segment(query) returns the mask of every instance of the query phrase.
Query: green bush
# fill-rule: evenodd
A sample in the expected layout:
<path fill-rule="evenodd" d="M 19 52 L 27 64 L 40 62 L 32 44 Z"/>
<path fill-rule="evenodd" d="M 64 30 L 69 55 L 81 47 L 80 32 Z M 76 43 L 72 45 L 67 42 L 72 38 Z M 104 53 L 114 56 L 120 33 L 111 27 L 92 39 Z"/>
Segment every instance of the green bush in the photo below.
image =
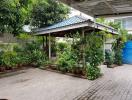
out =
<path fill-rule="evenodd" d="M 123 64 L 122 60 L 123 62 L 122 57 L 123 50 L 122 50 L 124 46 L 124 42 L 122 38 L 118 38 L 113 44 L 113 50 L 115 54 L 114 58 L 116 58 L 114 60 L 116 61 L 114 63 L 118 65 L 122 65 Z"/>
<path fill-rule="evenodd" d="M 60 53 L 61 50 L 61 52 L 65 50 L 68 46 L 68 44 L 66 43 L 61 42 L 57 43 L 57 49 Z"/>
<path fill-rule="evenodd" d="M 111 51 L 107 51 L 109 50 L 105 51 L 105 59 L 107 66 L 112 65 L 114 62 L 114 53 Z"/>
<path fill-rule="evenodd" d="M 2 61 L 2 56 L 4 52 L 2 51 L 0 51 L 0 66 L 1 66 L 3 62 Z"/>
<path fill-rule="evenodd" d="M 57 68 L 61 71 L 64 72 L 64 73 L 68 71 L 72 71 L 73 67 L 75 67 L 76 61 L 73 57 L 73 56 L 70 50 L 69 51 L 68 49 L 63 52 L 64 53 L 59 54 L 59 57 L 57 63 L 59 67 Z"/>
<path fill-rule="evenodd" d="M 100 68 L 92 66 L 89 64 L 87 64 L 86 69 L 86 74 L 88 79 L 90 80 L 94 80 L 101 76 L 101 72 Z"/>
<path fill-rule="evenodd" d="M 20 65 L 21 64 L 31 64 L 37 66 L 37 67 L 41 66 L 45 63 L 46 63 L 47 58 L 45 54 L 46 53 L 43 53 L 40 49 L 40 43 L 38 43 L 34 41 L 27 43 L 26 44 L 23 48 L 20 46 L 16 46 L 14 47 L 14 51 L 17 52 L 17 59 Z"/>
<path fill-rule="evenodd" d="M 25 49 L 20 46 L 22 45 L 18 46 L 20 45 L 16 45 L 15 47 L 14 45 L 13 51 L 17 53 L 17 60 L 19 65 L 28 64 L 30 61 L 30 57 L 26 51 L 23 50 Z"/>
<path fill-rule="evenodd" d="M 8 52 L 4 52 L 2 55 L 2 65 L 4 65 L 8 67 L 16 67 L 18 63 L 17 54 L 16 52 L 10 51 L 6 51 Z"/>
<path fill-rule="evenodd" d="M 87 62 L 92 66 L 96 67 L 100 65 L 103 61 L 104 59 L 103 50 L 102 45 L 103 47 L 103 39 L 102 41 L 101 36 L 97 36 L 97 34 L 94 34 L 87 36 L 86 41 L 85 54 L 86 52 L 86 62 Z"/>
<path fill-rule="evenodd" d="M 26 43 L 26 44 L 24 48 L 24 52 L 27 53 L 32 53 L 34 49 L 35 50 L 40 50 L 40 48 L 41 44 L 35 41 L 30 42 Z"/>
<path fill-rule="evenodd" d="M 45 63 L 47 59 L 46 55 L 44 55 L 46 54 L 41 52 L 43 51 L 37 50 L 33 50 L 30 56 L 30 59 L 31 63 L 39 67 L 45 64 Z"/>
<path fill-rule="evenodd" d="M 122 55 L 122 49 L 117 49 L 119 50 L 115 51 L 115 56 L 114 63 L 118 65 L 122 65 L 123 64 L 122 60 L 123 62 Z"/>

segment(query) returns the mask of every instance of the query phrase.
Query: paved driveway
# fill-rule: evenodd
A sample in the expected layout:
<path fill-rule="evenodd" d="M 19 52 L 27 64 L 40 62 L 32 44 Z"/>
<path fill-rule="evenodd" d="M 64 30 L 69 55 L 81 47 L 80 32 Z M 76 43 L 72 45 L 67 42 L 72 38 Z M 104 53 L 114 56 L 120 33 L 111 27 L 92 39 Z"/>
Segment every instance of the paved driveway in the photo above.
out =
<path fill-rule="evenodd" d="M 24 71 L 25 73 L 0 79 L 0 99 L 5 98 L 9 100 L 132 100 L 132 65 L 126 65 L 112 69 L 107 68 L 104 66 L 101 67 L 104 74 L 104 76 L 94 81 L 89 81 L 85 79 L 77 78 L 52 72 L 42 70 L 38 69 L 29 69 Z"/>

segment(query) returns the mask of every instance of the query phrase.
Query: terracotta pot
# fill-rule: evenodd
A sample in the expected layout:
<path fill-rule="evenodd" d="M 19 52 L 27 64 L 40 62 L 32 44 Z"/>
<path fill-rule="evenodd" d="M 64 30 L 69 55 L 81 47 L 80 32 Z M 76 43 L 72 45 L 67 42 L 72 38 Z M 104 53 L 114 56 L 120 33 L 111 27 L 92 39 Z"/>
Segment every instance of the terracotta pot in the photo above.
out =
<path fill-rule="evenodd" d="M 6 70 L 7 69 L 3 66 L 0 66 L 0 72 L 5 72 Z"/>
<path fill-rule="evenodd" d="M 113 64 L 111 65 L 107 65 L 108 68 L 114 68 L 116 66 Z"/>

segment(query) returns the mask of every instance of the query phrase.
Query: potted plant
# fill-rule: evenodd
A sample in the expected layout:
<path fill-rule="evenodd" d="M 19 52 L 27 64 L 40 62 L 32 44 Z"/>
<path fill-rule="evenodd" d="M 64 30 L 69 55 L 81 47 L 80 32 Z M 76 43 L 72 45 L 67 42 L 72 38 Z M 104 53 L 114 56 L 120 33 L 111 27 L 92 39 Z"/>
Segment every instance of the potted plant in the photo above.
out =
<path fill-rule="evenodd" d="M 106 63 L 108 68 L 113 68 L 114 67 L 113 62 L 114 64 L 114 53 L 112 51 L 108 50 L 109 51 L 106 51 L 105 55 Z"/>

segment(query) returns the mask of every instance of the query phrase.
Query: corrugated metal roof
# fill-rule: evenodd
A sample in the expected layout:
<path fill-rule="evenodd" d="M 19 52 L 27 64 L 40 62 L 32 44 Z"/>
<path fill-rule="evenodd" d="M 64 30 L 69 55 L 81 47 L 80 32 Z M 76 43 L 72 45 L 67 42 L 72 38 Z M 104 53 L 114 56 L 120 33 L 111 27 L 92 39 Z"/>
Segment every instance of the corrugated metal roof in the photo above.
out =
<path fill-rule="evenodd" d="M 43 28 L 35 30 L 35 31 L 39 32 L 40 31 L 50 30 L 53 29 L 67 26 L 79 23 L 87 21 L 88 19 L 81 16 L 74 16 L 72 17 L 67 19 L 63 21 L 48 27 L 47 28 Z"/>
<path fill-rule="evenodd" d="M 34 32 L 38 33 L 34 35 L 42 35 L 52 33 L 70 30 L 73 29 L 75 29 L 83 27 L 91 28 L 96 29 L 103 30 L 107 31 L 106 30 L 111 33 L 114 34 L 119 34 L 116 32 L 118 31 L 113 28 L 109 26 L 105 25 L 92 21 L 87 18 L 80 16 L 76 16 L 69 18 L 63 21 L 53 25 L 46 28 L 42 28 L 34 30 Z"/>

